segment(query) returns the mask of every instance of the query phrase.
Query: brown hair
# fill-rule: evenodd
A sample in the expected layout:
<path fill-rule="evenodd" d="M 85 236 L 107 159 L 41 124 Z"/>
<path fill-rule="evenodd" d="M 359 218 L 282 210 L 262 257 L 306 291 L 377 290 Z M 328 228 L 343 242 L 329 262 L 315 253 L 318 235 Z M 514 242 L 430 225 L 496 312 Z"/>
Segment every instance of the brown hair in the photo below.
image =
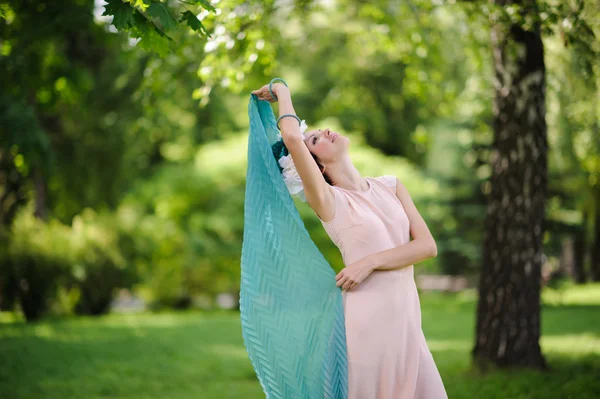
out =
<path fill-rule="evenodd" d="M 311 156 L 312 155 L 320 170 L 323 175 L 324 178 L 327 183 L 333 186 L 333 182 L 331 180 L 324 171 L 324 168 L 320 163 L 317 156 L 311 152 Z"/>

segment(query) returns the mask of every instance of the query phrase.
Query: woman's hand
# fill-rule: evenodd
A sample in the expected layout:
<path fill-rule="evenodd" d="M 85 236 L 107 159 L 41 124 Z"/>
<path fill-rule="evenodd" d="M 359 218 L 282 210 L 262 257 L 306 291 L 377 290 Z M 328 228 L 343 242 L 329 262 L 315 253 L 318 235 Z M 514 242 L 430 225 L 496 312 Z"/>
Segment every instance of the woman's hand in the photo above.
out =
<path fill-rule="evenodd" d="M 257 95 L 258 99 L 267 101 L 273 103 L 277 101 L 277 99 L 274 99 L 269 91 L 269 85 L 267 84 L 257 90 L 252 91 L 251 93 Z M 281 83 L 275 83 L 270 87 L 277 98 L 279 95 L 278 93 L 284 90 L 288 90 L 287 86 Z"/>
<path fill-rule="evenodd" d="M 363 281 L 374 269 L 369 263 L 368 257 L 364 257 L 364 258 L 346 267 L 339 272 L 336 276 L 336 286 L 340 287 L 340 286 L 344 289 L 351 289 L 355 287 Z"/>

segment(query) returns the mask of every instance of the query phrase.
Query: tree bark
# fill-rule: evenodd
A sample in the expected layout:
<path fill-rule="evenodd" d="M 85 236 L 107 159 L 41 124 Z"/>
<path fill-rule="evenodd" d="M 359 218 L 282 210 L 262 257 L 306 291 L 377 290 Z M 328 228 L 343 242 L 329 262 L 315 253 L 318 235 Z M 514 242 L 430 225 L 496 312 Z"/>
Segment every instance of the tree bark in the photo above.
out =
<path fill-rule="evenodd" d="M 538 26 L 528 32 L 518 25 L 496 24 L 492 30 L 493 49 L 496 75 L 493 130 L 494 138 L 491 160 L 492 171 L 490 192 L 485 225 L 482 271 L 480 276 L 475 345 L 472 352 L 474 363 L 482 369 L 492 364 L 501 367 L 520 366 L 544 369 L 547 365 L 540 348 L 540 308 L 541 268 L 544 259 L 543 250 L 544 215 L 547 186 L 547 127 L 545 119 L 545 70 L 543 45 Z M 518 4 L 524 7 L 526 13 L 537 13 L 535 0 L 506 1 L 496 0 L 496 5 Z"/>
<path fill-rule="evenodd" d="M 560 277 L 565 278 L 574 276 L 575 265 L 574 240 L 570 235 L 562 238 L 561 243 L 561 254 L 559 260 L 559 264 L 558 273 Z"/>
<path fill-rule="evenodd" d="M 574 240 L 574 260 L 572 273 L 572 277 L 574 281 L 578 284 L 582 284 L 586 282 L 587 278 L 585 270 L 585 255 L 587 250 L 586 245 L 586 236 L 587 214 L 585 211 L 583 214 L 583 219 L 580 227 L 576 230 Z"/>
<path fill-rule="evenodd" d="M 34 215 L 38 218 L 43 220 L 47 220 L 48 214 L 46 201 L 47 197 L 47 193 L 46 180 L 44 174 L 39 166 L 35 166 L 34 171 L 35 199 L 35 208 Z"/>
<path fill-rule="evenodd" d="M 591 249 L 591 259 L 590 272 L 591 280 L 595 282 L 600 281 L 600 186 L 597 186 L 594 191 L 595 195 L 595 212 L 593 226 L 593 243 Z"/>
<path fill-rule="evenodd" d="M 14 165 L 14 158 L 8 149 L 0 148 L 0 234 L 9 230 L 19 208 L 25 204 L 27 199 L 24 187 L 25 185 L 25 179 Z"/>

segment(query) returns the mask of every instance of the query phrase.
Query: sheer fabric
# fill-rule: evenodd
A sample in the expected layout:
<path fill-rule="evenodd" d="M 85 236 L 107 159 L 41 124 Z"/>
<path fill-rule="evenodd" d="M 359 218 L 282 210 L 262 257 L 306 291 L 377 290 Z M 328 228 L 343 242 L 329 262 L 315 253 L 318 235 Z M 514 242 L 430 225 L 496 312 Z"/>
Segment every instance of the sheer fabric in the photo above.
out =
<path fill-rule="evenodd" d="M 274 114 L 269 102 L 258 99 L 256 95 L 251 94 L 248 109 L 250 125 L 248 141 L 248 158 L 244 210 L 244 229 L 241 262 L 240 314 L 244 344 L 267 399 L 313 399 L 347 399 L 348 372 L 344 312 L 341 290 L 336 286 L 335 273 L 310 237 L 283 180 L 270 146 L 279 138 Z"/>

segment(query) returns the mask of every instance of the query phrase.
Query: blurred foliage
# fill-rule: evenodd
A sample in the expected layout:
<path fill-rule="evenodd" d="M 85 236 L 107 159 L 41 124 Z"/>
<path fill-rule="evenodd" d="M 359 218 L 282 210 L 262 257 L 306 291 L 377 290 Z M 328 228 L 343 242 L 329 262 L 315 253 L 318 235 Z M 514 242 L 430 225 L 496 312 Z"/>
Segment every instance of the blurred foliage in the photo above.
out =
<path fill-rule="evenodd" d="M 74 263 L 75 258 L 69 228 L 54 220 L 46 223 L 36 218 L 25 207 L 13 224 L 12 231 L 9 239 L 8 256 L 2 260 L 0 274 L 4 275 L 4 284 L 2 290 L 9 304 L 13 304 L 18 299 L 22 310 L 27 320 L 37 320 L 50 308 L 55 292 L 59 285 L 65 283 L 69 274 L 69 266 Z"/>
<path fill-rule="evenodd" d="M 32 316 L 49 311 L 65 314 L 105 312 L 115 288 L 131 287 L 154 307 L 187 307 L 200 296 L 214 297 L 220 291 L 238 295 L 247 145 L 247 104 L 249 93 L 278 75 L 289 83 L 296 112 L 313 128 L 329 127 L 351 137 L 351 159 L 364 176 L 394 174 L 405 184 L 438 243 L 438 256 L 418 265 L 418 272 L 456 274 L 478 272 L 486 197 L 489 192 L 492 99 L 494 88 L 489 20 L 521 21 L 516 6 L 497 8 L 484 1 L 326 2 L 109 0 L 0 1 L 0 72 L 4 78 L 0 101 L 0 283 L 0 307 L 10 309 L 21 294 Z M 560 256 L 562 236 L 583 234 L 588 252 L 598 241 L 600 151 L 599 64 L 600 7 L 595 1 L 546 1 L 540 2 L 546 47 L 550 188 L 546 250 L 547 256 Z M 343 267 L 340 255 L 308 205 L 296 203 L 311 235 L 336 271 Z M 20 280 L 39 287 L 40 298 L 26 295 Z"/>
<path fill-rule="evenodd" d="M 57 220 L 46 222 L 33 216 L 30 207 L 26 207 L 17 215 L 8 238 L 8 248 L 2 259 L 0 274 L 4 276 L 2 290 L 5 308 L 13 308 L 17 300 L 28 320 L 35 320 L 50 310 L 57 314 L 102 314 L 108 312 L 114 289 L 118 287 L 130 287 L 137 280 L 134 270 L 128 267 L 121 248 L 129 241 L 111 214 L 99 215 L 89 209 L 74 218 L 72 227 L 62 224 Z"/>
<path fill-rule="evenodd" d="M 76 303 L 75 311 L 80 314 L 103 314 L 109 311 L 115 288 L 124 288 L 131 287 L 136 280 L 136 274 L 134 269 L 128 267 L 122 248 L 132 240 L 122 230 L 112 214 L 107 213 L 97 214 L 89 208 L 73 219 L 71 234 L 77 260 L 72 266 L 71 273 L 73 284 L 78 289 L 79 297 Z"/>

